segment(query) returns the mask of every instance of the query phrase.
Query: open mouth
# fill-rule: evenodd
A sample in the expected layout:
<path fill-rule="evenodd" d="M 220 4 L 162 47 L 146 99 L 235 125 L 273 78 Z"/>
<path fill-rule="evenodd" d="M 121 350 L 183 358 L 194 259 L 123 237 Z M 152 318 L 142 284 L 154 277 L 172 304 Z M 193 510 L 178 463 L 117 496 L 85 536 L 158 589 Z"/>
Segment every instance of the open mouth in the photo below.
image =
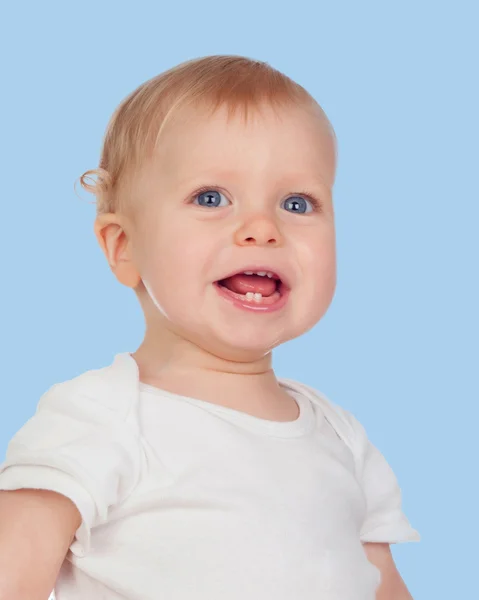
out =
<path fill-rule="evenodd" d="M 289 289 L 283 280 L 276 273 L 269 271 L 248 271 L 238 272 L 214 283 L 224 297 L 234 300 L 244 308 L 257 309 L 267 309 L 280 308 L 281 300 L 286 298 Z"/>

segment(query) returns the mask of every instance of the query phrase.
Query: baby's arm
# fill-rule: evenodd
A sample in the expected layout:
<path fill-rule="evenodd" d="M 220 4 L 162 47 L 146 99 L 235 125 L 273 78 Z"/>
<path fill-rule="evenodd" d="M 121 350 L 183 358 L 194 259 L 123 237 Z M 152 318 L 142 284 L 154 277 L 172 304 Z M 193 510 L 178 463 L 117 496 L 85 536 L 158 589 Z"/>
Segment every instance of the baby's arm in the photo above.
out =
<path fill-rule="evenodd" d="M 381 574 L 381 582 L 376 594 L 376 600 L 413 600 L 411 595 L 396 566 L 390 549 L 390 545 L 386 543 L 374 543 L 370 542 L 363 545 L 366 554 L 369 561 L 378 568 Z"/>
<path fill-rule="evenodd" d="M 59 570 L 81 520 L 80 513 L 71 500 L 55 492 L 43 490 L 23 489 L 12 491 L 0 491 L 0 600 L 10 600 L 15 598 L 25 600 L 47 600 L 54 587 Z"/>

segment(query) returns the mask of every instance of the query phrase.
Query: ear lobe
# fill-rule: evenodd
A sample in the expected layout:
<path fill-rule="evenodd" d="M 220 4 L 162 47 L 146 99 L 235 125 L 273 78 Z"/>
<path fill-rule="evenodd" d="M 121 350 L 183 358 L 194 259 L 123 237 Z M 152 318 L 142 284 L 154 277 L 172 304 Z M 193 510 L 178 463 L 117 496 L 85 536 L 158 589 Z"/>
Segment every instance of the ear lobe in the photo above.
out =
<path fill-rule="evenodd" d="M 94 229 L 95 235 L 112 271 L 115 275 L 118 281 L 127 287 L 134 288 L 141 282 L 141 278 L 133 262 L 131 252 L 131 244 L 123 223 L 122 217 L 114 213 L 108 213 L 97 216 L 94 225 Z"/>

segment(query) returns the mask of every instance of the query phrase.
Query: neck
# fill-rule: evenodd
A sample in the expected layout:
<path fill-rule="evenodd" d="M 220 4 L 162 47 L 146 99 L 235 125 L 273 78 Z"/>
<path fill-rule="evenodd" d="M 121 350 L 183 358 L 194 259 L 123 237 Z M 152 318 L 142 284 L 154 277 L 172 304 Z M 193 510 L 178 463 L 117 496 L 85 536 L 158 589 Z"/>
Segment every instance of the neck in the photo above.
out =
<path fill-rule="evenodd" d="M 213 401 L 226 402 L 232 406 L 240 404 L 245 406 L 249 399 L 257 406 L 258 398 L 263 398 L 266 405 L 281 393 L 272 366 L 272 356 L 271 352 L 261 356 L 239 361 L 227 359 L 207 351 L 195 343 L 167 330 L 162 330 L 161 336 L 147 331 L 143 342 L 133 356 L 138 365 L 141 381 L 178 394 Z"/>

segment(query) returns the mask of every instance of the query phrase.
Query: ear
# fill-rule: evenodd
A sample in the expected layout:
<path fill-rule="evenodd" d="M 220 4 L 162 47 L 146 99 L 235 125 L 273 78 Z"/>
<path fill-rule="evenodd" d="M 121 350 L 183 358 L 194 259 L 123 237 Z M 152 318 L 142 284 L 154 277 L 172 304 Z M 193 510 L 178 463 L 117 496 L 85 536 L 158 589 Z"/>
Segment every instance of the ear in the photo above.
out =
<path fill-rule="evenodd" d="M 134 288 L 141 282 L 141 278 L 133 262 L 132 257 L 131 240 L 127 232 L 126 223 L 126 217 L 114 213 L 108 213 L 97 216 L 94 225 L 94 230 L 98 243 L 103 251 L 112 271 L 115 275 L 118 281 L 127 287 Z"/>

